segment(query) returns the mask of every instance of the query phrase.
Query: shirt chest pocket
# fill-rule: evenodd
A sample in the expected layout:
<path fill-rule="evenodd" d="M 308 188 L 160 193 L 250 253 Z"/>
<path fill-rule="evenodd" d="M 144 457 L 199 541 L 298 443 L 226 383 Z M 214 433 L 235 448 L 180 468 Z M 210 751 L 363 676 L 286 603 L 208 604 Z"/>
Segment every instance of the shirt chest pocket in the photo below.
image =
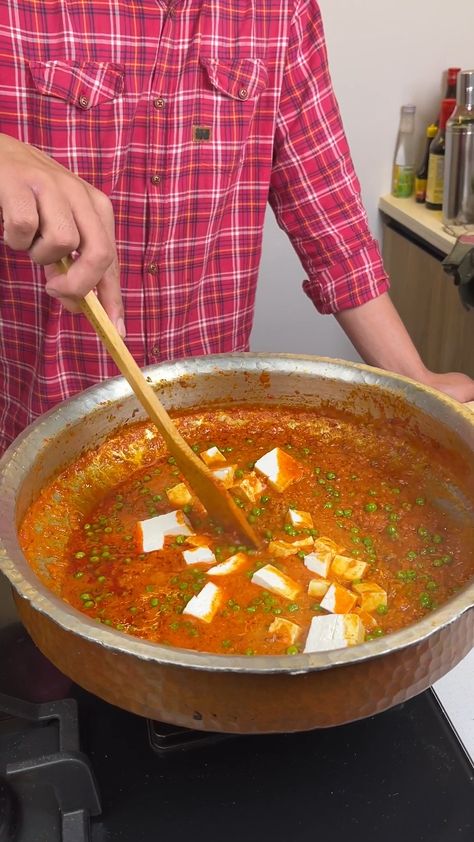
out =
<path fill-rule="evenodd" d="M 131 123 L 127 116 L 123 98 L 124 82 L 124 67 L 110 62 L 53 60 L 49 61 L 29 61 L 29 67 L 33 82 L 33 92 L 27 99 L 29 142 L 50 153 L 62 164 L 106 192 L 110 192 L 120 172 L 129 138 L 128 133 Z"/>
<path fill-rule="evenodd" d="M 266 67 L 261 59 L 253 58 L 225 59 L 201 56 L 200 63 L 202 74 L 202 84 L 197 96 L 193 113 L 192 138 L 195 149 L 195 156 L 198 166 L 204 170 L 232 170 L 242 162 L 252 122 L 260 95 L 267 85 L 268 79 Z"/>

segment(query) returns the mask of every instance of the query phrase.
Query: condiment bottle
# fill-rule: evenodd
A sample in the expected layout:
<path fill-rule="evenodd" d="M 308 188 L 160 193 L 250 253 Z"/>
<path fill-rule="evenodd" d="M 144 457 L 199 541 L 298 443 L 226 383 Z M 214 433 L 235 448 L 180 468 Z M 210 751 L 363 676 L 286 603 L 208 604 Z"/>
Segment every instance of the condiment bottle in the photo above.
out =
<path fill-rule="evenodd" d="M 445 150 L 445 133 L 447 121 L 455 107 L 457 101 L 450 99 L 444 99 L 441 108 L 440 121 L 438 131 L 430 146 L 428 170 L 428 176 L 426 192 L 426 207 L 432 210 L 441 210 L 443 202 L 444 176 Z"/>
<path fill-rule="evenodd" d="M 399 198 L 406 198 L 412 195 L 414 186 L 415 164 L 414 129 L 416 107 L 413 105 L 402 106 L 399 128 L 393 163 L 392 178 L 392 195 Z"/>
<path fill-rule="evenodd" d="M 415 198 L 417 203 L 424 203 L 426 198 L 426 192 L 428 173 L 429 153 L 431 144 L 433 139 L 436 135 L 438 130 L 436 124 L 432 124 L 427 127 L 426 138 L 427 138 L 423 157 L 415 178 Z"/>
<path fill-rule="evenodd" d="M 458 76 L 457 89 L 457 101 L 456 108 L 447 122 L 446 135 L 445 174 L 443 202 L 443 218 L 446 223 L 452 225 L 467 225 L 474 224 L 474 70 L 460 72 Z"/>

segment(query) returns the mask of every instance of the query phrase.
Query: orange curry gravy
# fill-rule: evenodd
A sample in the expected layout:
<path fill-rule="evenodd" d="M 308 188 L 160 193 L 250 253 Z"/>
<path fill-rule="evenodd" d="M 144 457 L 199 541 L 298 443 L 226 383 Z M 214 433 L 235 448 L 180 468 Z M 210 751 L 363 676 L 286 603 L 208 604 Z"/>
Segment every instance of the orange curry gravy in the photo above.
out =
<path fill-rule="evenodd" d="M 387 593 L 387 602 L 363 617 L 367 641 L 393 631 L 426 615 L 465 584 L 474 572 L 473 521 L 441 511 L 436 502 L 440 487 L 457 484 L 451 455 L 430 440 L 409 435 L 403 421 L 366 422 L 329 410 L 323 414 L 292 408 L 233 407 L 229 410 L 215 408 L 176 416 L 181 432 L 198 453 L 217 445 L 229 465 L 236 466 L 235 483 L 250 475 L 256 460 L 277 446 L 303 466 L 304 476 L 281 493 L 267 485 L 256 502 L 250 502 L 237 484 L 229 490 L 264 540 L 264 551 L 253 551 L 212 523 L 196 499 L 184 507 L 194 532 L 206 536 L 218 563 L 239 551 L 247 555 L 243 570 L 211 580 L 222 589 L 222 603 L 209 624 L 182 613 L 185 606 L 212 578 L 206 572 L 210 564 L 187 567 L 182 552 L 190 547 L 181 536 L 169 537 L 162 551 L 140 552 L 136 523 L 179 508 L 168 500 L 167 490 L 184 480 L 149 423 L 134 424 L 114 435 L 96 451 L 85 455 L 52 482 L 28 511 L 21 528 L 21 544 L 34 569 L 67 602 L 96 621 L 150 641 L 221 654 L 292 654 L 302 650 L 312 617 L 326 615 L 320 600 L 307 594 L 309 582 L 318 577 L 304 566 L 306 549 L 287 557 L 276 557 L 268 548 L 271 540 L 297 541 L 306 538 L 330 537 L 345 555 L 369 564 L 361 581 L 374 581 Z M 250 581 L 255 571 L 269 562 L 302 586 L 293 600 L 278 596 Z M 301 628 L 300 638 L 292 643 L 284 633 L 268 631 L 276 617 L 289 620 Z M 311 513 L 314 527 L 298 528 L 288 523 L 288 508 Z M 328 578 L 352 591 L 357 584 L 330 574 Z"/>

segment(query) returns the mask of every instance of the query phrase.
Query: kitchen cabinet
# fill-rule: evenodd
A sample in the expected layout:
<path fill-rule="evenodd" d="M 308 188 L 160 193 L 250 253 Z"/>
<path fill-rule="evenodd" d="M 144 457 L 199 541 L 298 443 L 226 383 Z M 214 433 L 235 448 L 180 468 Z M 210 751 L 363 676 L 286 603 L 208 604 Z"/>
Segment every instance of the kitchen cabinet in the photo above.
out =
<path fill-rule="evenodd" d="M 383 226 L 383 254 L 385 266 L 391 280 L 391 297 L 423 361 L 430 369 L 441 372 L 458 370 L 474 377 L 474 310 L 467 311 L 462 305 L 457 288 L 441 266 L 441 261 L 445 255 L 430 244 L 395 221 L 385 216 Z"/>

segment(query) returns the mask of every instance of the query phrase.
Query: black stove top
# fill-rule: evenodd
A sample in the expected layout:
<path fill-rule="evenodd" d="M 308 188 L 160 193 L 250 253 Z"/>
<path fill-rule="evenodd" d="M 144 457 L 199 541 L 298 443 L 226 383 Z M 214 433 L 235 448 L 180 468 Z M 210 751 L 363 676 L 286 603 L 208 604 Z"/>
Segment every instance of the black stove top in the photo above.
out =
<path fill-rule="evenodd" d="M 73 686 L 68 696 L 75 701 L 29 705 L 2 700 L 10 715 L 0 715 L 0 842 L 220 842 L 343 842 L 349 833 L 351 842 L 371 842 L 375 838 L 390 842 L 474 842 L 474 769 L 431 690 L 392 710 L 363 721 L 333 729 L 286 735 L 211 738 L 142 719 L 120 710 Z M 0 675 L 0 691 L 11 692 L 4 670 Z M 80 731 L 80 752 L 74 722 L 76 704 Z"/>

